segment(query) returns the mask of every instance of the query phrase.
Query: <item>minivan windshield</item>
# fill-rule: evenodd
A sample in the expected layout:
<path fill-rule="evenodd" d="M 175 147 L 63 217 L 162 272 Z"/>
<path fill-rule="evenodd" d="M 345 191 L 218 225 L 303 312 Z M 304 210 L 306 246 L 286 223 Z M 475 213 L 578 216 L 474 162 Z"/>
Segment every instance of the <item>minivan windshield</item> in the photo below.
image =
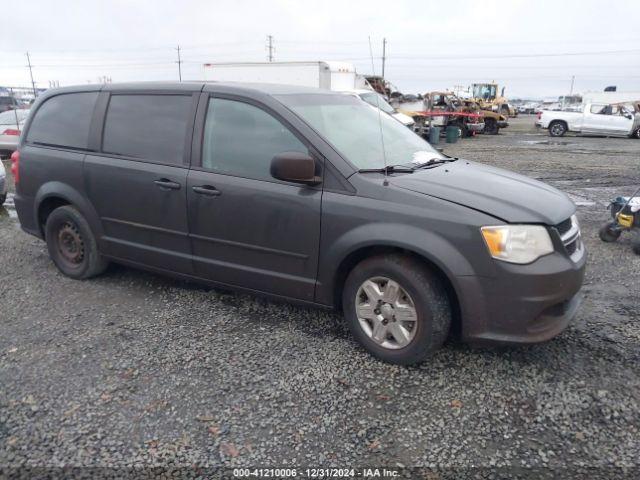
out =
<path fill-rule="evenodd" d="M 391 165 L 402 165 L 413 166 L 422 164 L 434 159 L 446 158 L 435 150 L 426 141 L 396 120 L 388 115 L 381 115 L 376 108 L 356 97 L 338 94 L 292 94 L 276 96 L 280 101 L 303 119 L 335 147 L 337 151 L 359 169 L 376 169 Z M 382 147 L 383 143 L 386 156 L 386 165 Z"/>

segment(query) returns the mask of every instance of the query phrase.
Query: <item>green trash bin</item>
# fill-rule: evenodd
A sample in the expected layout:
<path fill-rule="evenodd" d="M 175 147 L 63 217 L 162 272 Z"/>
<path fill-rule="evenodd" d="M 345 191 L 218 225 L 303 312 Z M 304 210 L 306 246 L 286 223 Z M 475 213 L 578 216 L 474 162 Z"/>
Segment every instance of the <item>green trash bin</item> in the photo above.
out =
<path fill-rule="evenodd" d="M 435 145 L 439 143 L 440 131 L 440 127 L 431 127 L 429 131 L 429 143 L 433 145 Z"/>
<path fill-rule="evenodd" d="M 446 129 L 446 143 L 455 143 L 457 142 L 460 135 L 460 128 L 456 126 L 447 126 Z"/>

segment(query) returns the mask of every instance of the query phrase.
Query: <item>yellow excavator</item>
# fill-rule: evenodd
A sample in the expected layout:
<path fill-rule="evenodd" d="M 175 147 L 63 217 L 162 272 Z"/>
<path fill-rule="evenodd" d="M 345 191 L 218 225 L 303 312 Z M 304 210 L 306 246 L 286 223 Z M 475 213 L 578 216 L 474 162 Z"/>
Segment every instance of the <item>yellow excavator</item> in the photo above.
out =
<path fill-rule="evenodd" d="M 504 88 L 503 86 L 498 96 L 498 83 L 492 82 L 490 83 L 476 83 L 472 84 L 471 89 L 473 100 L 479 105 L 482 110 L 492 111 L 503 115 L 507 117 L 513 117 L 517 116 L 517 110 L 509 104 L 507 99 L 504 95 L 505 86 Z"/>

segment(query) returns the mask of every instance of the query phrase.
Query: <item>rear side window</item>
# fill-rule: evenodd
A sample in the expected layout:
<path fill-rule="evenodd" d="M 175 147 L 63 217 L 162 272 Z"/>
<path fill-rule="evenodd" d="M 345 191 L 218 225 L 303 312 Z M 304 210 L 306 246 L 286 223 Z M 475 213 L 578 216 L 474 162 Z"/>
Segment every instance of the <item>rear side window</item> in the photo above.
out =
<path fill-rule="evenodd" d="M 138 158 L 142 160 L 169 164 L 182 165 L 184 149 L 192 102 L 191 96 L 181 95 L 142 95 L 125 94 L 121 95 L 112 95 L 110 99 L 104 127 L 103 152 Z"/>
<path fill-rule="evenodd" d="M 83 149 L 87 149 L 90 125 L 95 104 L 99 92 L 88 92 L 86 93 L 74 93 L 57 95 L 47 100 L 38 108 L 27 135 L 27 142 L 44 145 Z"/>

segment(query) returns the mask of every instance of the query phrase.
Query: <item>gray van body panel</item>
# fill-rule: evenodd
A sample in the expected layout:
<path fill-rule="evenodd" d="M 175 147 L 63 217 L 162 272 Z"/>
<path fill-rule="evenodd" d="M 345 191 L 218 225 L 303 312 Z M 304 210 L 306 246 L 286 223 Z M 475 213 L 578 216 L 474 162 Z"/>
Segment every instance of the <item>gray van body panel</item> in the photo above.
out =
<path fill-rule="evenodd" d="M 556 334 L 560 323 L 522 335 L 522 325 L 548 316 L 548 309 L 566 301 L 573 312 L 584 271 L 584 258 L 574 265 L 560 243 L 557 232 L 551 227 L 575 212 L 575 206 L 561 193 L 541 183 L 500 170 L 460 161 L 412 174 L 391 175 L 388 181 L 379 173 L 357 173 L 355 166 L 341 156 L 323 137 L 273 96 L 326 91 L 288 86 L 190 82 L 155 82 L 147 83 L 92 85 L 52 90 L 38 98 L 21 137 L 20 179 L 15 200 L 21 224 L 27 232 L 42 237 L 37 214 L 42 203 L 53 196 L 76 206 L 87 219 L 98 240 L 99 251 L 110 259 L 150 270 L 329 308 L 340 303 L 340 266 L 361 249 L 382 247 L 410 252 L 438 269 L 452 288 L 460 306 L 462 333 L 464 339 L 498 339 L 502 341 L 539 341 Z M 204 117 L 209 96 L 240 99 L 269 111 L 307 143 L 325 179 L 322 186 L 311 187 L 274 182 L 264 186 L 240 177 L 218 178 L 222 193 L 235 201 L 225 203 L 194 198 L 192 187 L 217 179 L 200 167 Z M 166 94 L 193 94 L 193 121 L 183 166 L 167 166 L 100 153 L 100 142 L 109 95 L 121 93 Z M 25 141 L 38 108 L 55 94 L 99 91 L 86 151 L 32 145 Z M 480 233 L 480 226 L 505 223 L 537 223 L 547 225 L 558 250 L 552 255 L 526 266 L 505 265 L 490 258 Z M 225 205 L 226 215 L 244 216 L 252 235 L 238 241 L 242 228 L 232 224 L 226 237 L 207 224 L 208 215 L 216 215 L 216 207 Z M 295 218 L 301 219 L 299 231 L 291 230 L 301 244 L 277 243 L 278 236 Z M 219 247 L 195 254 L 193 228 L 203 228 L 199 239 Z M 156 177 L 173 181 L 179 187 L 168 191 L 153 187 Z M 510 197 L 502 198 L 495 185 L 511 187 Z M 252 197 L 263 195 L 266 201 L 251 210 Z M 269 216 L 269 221 L 251 223 L 251 215 Z M 196 265 L 214 265 L 209 275 Z M 202 209 L 200 202 L 210 202 L 210 213 Z M 561 315 L 561 322 L 567 321 L 569 313 Z M 226 260 L 206 256 L 226 255 Z M 232 211 L 235 203 L 241 210 Z"/>

